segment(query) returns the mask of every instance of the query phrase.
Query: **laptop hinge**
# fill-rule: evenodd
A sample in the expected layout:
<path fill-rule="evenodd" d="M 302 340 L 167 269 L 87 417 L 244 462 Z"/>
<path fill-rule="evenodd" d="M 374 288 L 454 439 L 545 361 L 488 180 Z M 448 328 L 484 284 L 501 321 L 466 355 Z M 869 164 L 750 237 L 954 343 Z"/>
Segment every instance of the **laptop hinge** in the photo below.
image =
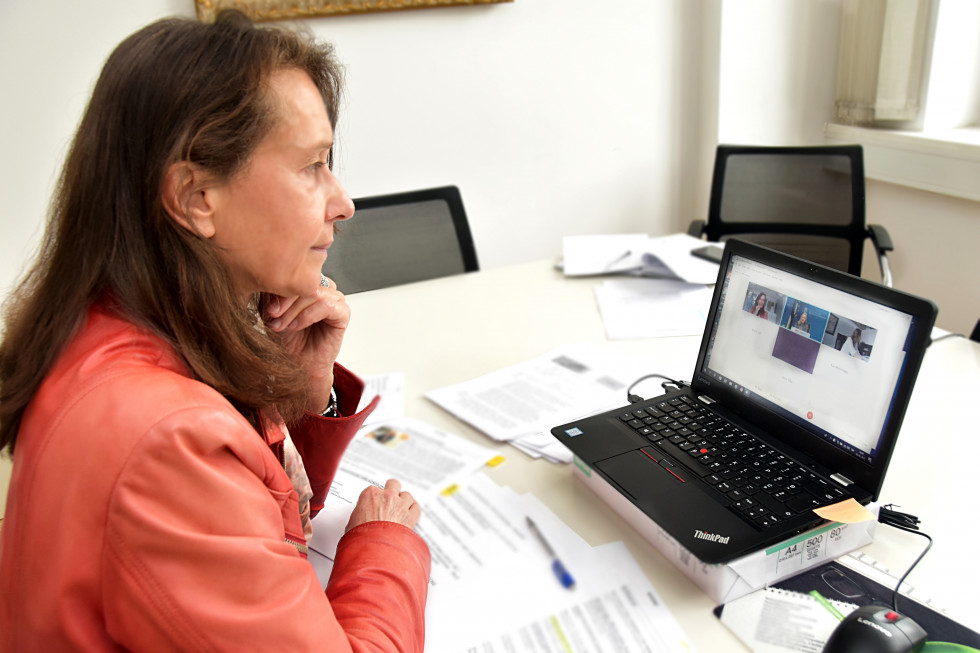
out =
<path fill-rule="evenodd" d="M 697 398 L 698 400 L 707 405 L 710 405 L 716 403 L 714 399 L 707 395 L 699 395 Z"/>
<path fill-rule="evenodd" d="M 846 487 L 850 486 L 854 484 L 854 482 L 839 473 L 835 473 L 830 476 L 831 479 L 840 484 Z"/>

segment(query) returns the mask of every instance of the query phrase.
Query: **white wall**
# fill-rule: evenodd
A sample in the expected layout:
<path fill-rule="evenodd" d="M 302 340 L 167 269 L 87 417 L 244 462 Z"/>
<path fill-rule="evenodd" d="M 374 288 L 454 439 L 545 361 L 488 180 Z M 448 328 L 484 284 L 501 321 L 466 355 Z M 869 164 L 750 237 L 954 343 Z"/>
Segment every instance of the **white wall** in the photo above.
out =
<path fill-rule="evenodd" d="M 338 131 L 338 172 L 353 197 L 451 183 L 461 187 L 483 268 L 560 254 L 560 237 L 566 233 L 633 231 L 664 233 L 674 229 L 682 198 L 678 197 L 686 139 L 697 133 L 685 124 L 688 78 L 681 34 L 697 25 L 689 3 L 682 0 L 623 0 L 601 5 L 592 0 L 518 0 L 508 4 L 432 9 L 314 19 L 307 23 L 321 37 L 334 42 L 348 70 L 348 91 Z M 122 38 L 150 20 L 173 14 L 193 15 L 192 0 L 96 1 L 53 0 L 45 3 L 0 2 L 0 86 L 7 101 L 0 103 L 0 195 L 5 203 L 0 224 L 0 291 L 7 292 L 38 241 L 50 191 L 68 143 L 105 57 Z"/>
<path fill-rule="evenodd" d="M 340 56 L 349 66 L 349 102 L 341 120 L 339 172 L 354 196 L 455 182 L 462 190 L 482 266 L 488 267 L 559 254 L 562 234 L 601 231 L 667 232 L 680 200 L 676 192 L 682 143 L 677 128 L 684 108 L 675 101 L 684 70 L 679 41 L 680 2 L 630 0 L 598 6 L 593 0 L 517 0 L 512 4 L 362 16 L 314 24 L 318 33 L 336 43 Z"/>
<path fill-rule="evenodd" d="M 0 292 L 6 294 L 33 252 L 41 235 L 49 196 L 70 140 L 104 60 L 115 45 L 128 34 L 159 16 L 187 12 L 188 0 L 156 0 L 130 4 L 121 0 L 94 0 L 83 2 L 64 0 L 41 3 L 4 1 L 0 3 L 0 87 L 3 99 L 0 105 Z"/>
<path fill-rule="evenodd" d="M 940 309 L 937 324 L 945 329 L 962 334 L 969 334 L 980 318 L 980 291 L 976 288 L 980 278 L 980 203 L 877 181 L 867 181 L 867 208 L 868 222 L 885 225 L 897 247 L 889 258 L 893 270 L 895 287 L 935 300 Z"/>
<path fill-rule="evenodd" d="M 724 0 L 722 7 L 720 45 L 719 106 L 718 142 L 734 144 L 784 145 L 810 145 L 823 143 L 823 124 L 831 119 L 834 107 L 841 7 L 841 0 L 812 0 L 789 2 L 782 0 Z"/>

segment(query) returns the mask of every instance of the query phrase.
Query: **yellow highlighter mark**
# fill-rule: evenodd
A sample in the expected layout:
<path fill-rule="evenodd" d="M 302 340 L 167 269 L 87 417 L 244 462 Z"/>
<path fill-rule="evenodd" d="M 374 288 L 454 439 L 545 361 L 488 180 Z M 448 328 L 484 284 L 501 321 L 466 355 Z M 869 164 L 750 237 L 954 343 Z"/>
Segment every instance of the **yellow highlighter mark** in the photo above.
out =
<path fill-rule="evenodd" d="M 488 461 L 486 465 L 490 467 L 495 467 L 499 465 L 505 461 L 505 457 L 501 455 L 498 455 Z"/>
<path fill-rule="evenodd" d="M 441 495 L 446 497 L 450 496 L 460 489 L 458 484 L 453 484 L 443 489 Z"/>
<path fill-rule="evenodd" d="M 553 615 L 549 618 L 552 626 L 564 650 L 568 653 L 572 653 L 572 648 L 557 618 Z"/>

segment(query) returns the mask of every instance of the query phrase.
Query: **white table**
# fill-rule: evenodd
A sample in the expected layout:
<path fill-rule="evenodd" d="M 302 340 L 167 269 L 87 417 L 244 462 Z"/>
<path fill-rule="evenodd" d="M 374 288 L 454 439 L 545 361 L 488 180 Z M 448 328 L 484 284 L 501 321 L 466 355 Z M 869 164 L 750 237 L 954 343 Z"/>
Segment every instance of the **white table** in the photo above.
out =
<path fill-rule="evenodd" d="M 570 466 L 532 459 L 508 445 L 496 443 L 423 398 L 426 392 L 536 357 L 560 345 L 585 341 L 607 342 L 592 288 L 602 279 L 568 279 L 555 269 L 551 260 L 530 263 L 352 295 L 348 299 L 354 313 L 340 360 L 358 374 L 405 373 L 406 414 L 500 451 L 508 462 L 488 472 L 493 479 L 520 492 L 532 492 L 592 546 L 622 539 L 698 649 L 703 652 L 746 650 L 711 613 L 715 603 L 574 477 Z M 970 468 L 969 459 L 980 460 L 980 429 L 965 416 L 980 403 L 980 346 L 959 337 L 936 342 L 926 357 L 881 498 L 921 517 L 923 530 L 936 538 L 934 548 L 909 578 L 947 606 L 962 602 L 961 612 L 973 619 L 972 628 L 980 629 L 975 610 L 963 610 L 973 601 L 979 576 L 971 558 L 980 538 L 972 489 L 979 474 Z M 608 347 L 649 357 L 657 366 L 649 372 L 676 372 L 689 380 L 697 355 L 700 337 L 608 341 Z M 868 554 L 899 573 L 909 566 L 926 542 L 923 538 L 879 525 L 877 540 L 866 548 Z"/>

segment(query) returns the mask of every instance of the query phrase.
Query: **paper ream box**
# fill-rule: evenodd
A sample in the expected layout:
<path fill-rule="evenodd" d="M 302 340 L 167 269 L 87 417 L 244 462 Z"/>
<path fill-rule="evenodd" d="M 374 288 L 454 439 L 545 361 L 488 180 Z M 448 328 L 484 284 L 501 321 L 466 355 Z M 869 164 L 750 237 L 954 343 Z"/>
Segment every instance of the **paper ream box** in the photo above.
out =
<path fill-rule="evenodd" d="M 756 590 L 838 557 L 872 542 L 877 521 L 872 520 L 851 524 L 829 523 L 799 534 L 780 543 L 741 557 L 724 564 L 707 564 L 693 555 L 597 473 L 593 472 L 587 464 L 575 457 L 573 463 L 574 475 L 609 505 L 663 555 L 682 571 L 711 598 L 719 604 L 728 602 Z M 869 509 L 877 515 L 877 506 L 871 505 Z"/>

